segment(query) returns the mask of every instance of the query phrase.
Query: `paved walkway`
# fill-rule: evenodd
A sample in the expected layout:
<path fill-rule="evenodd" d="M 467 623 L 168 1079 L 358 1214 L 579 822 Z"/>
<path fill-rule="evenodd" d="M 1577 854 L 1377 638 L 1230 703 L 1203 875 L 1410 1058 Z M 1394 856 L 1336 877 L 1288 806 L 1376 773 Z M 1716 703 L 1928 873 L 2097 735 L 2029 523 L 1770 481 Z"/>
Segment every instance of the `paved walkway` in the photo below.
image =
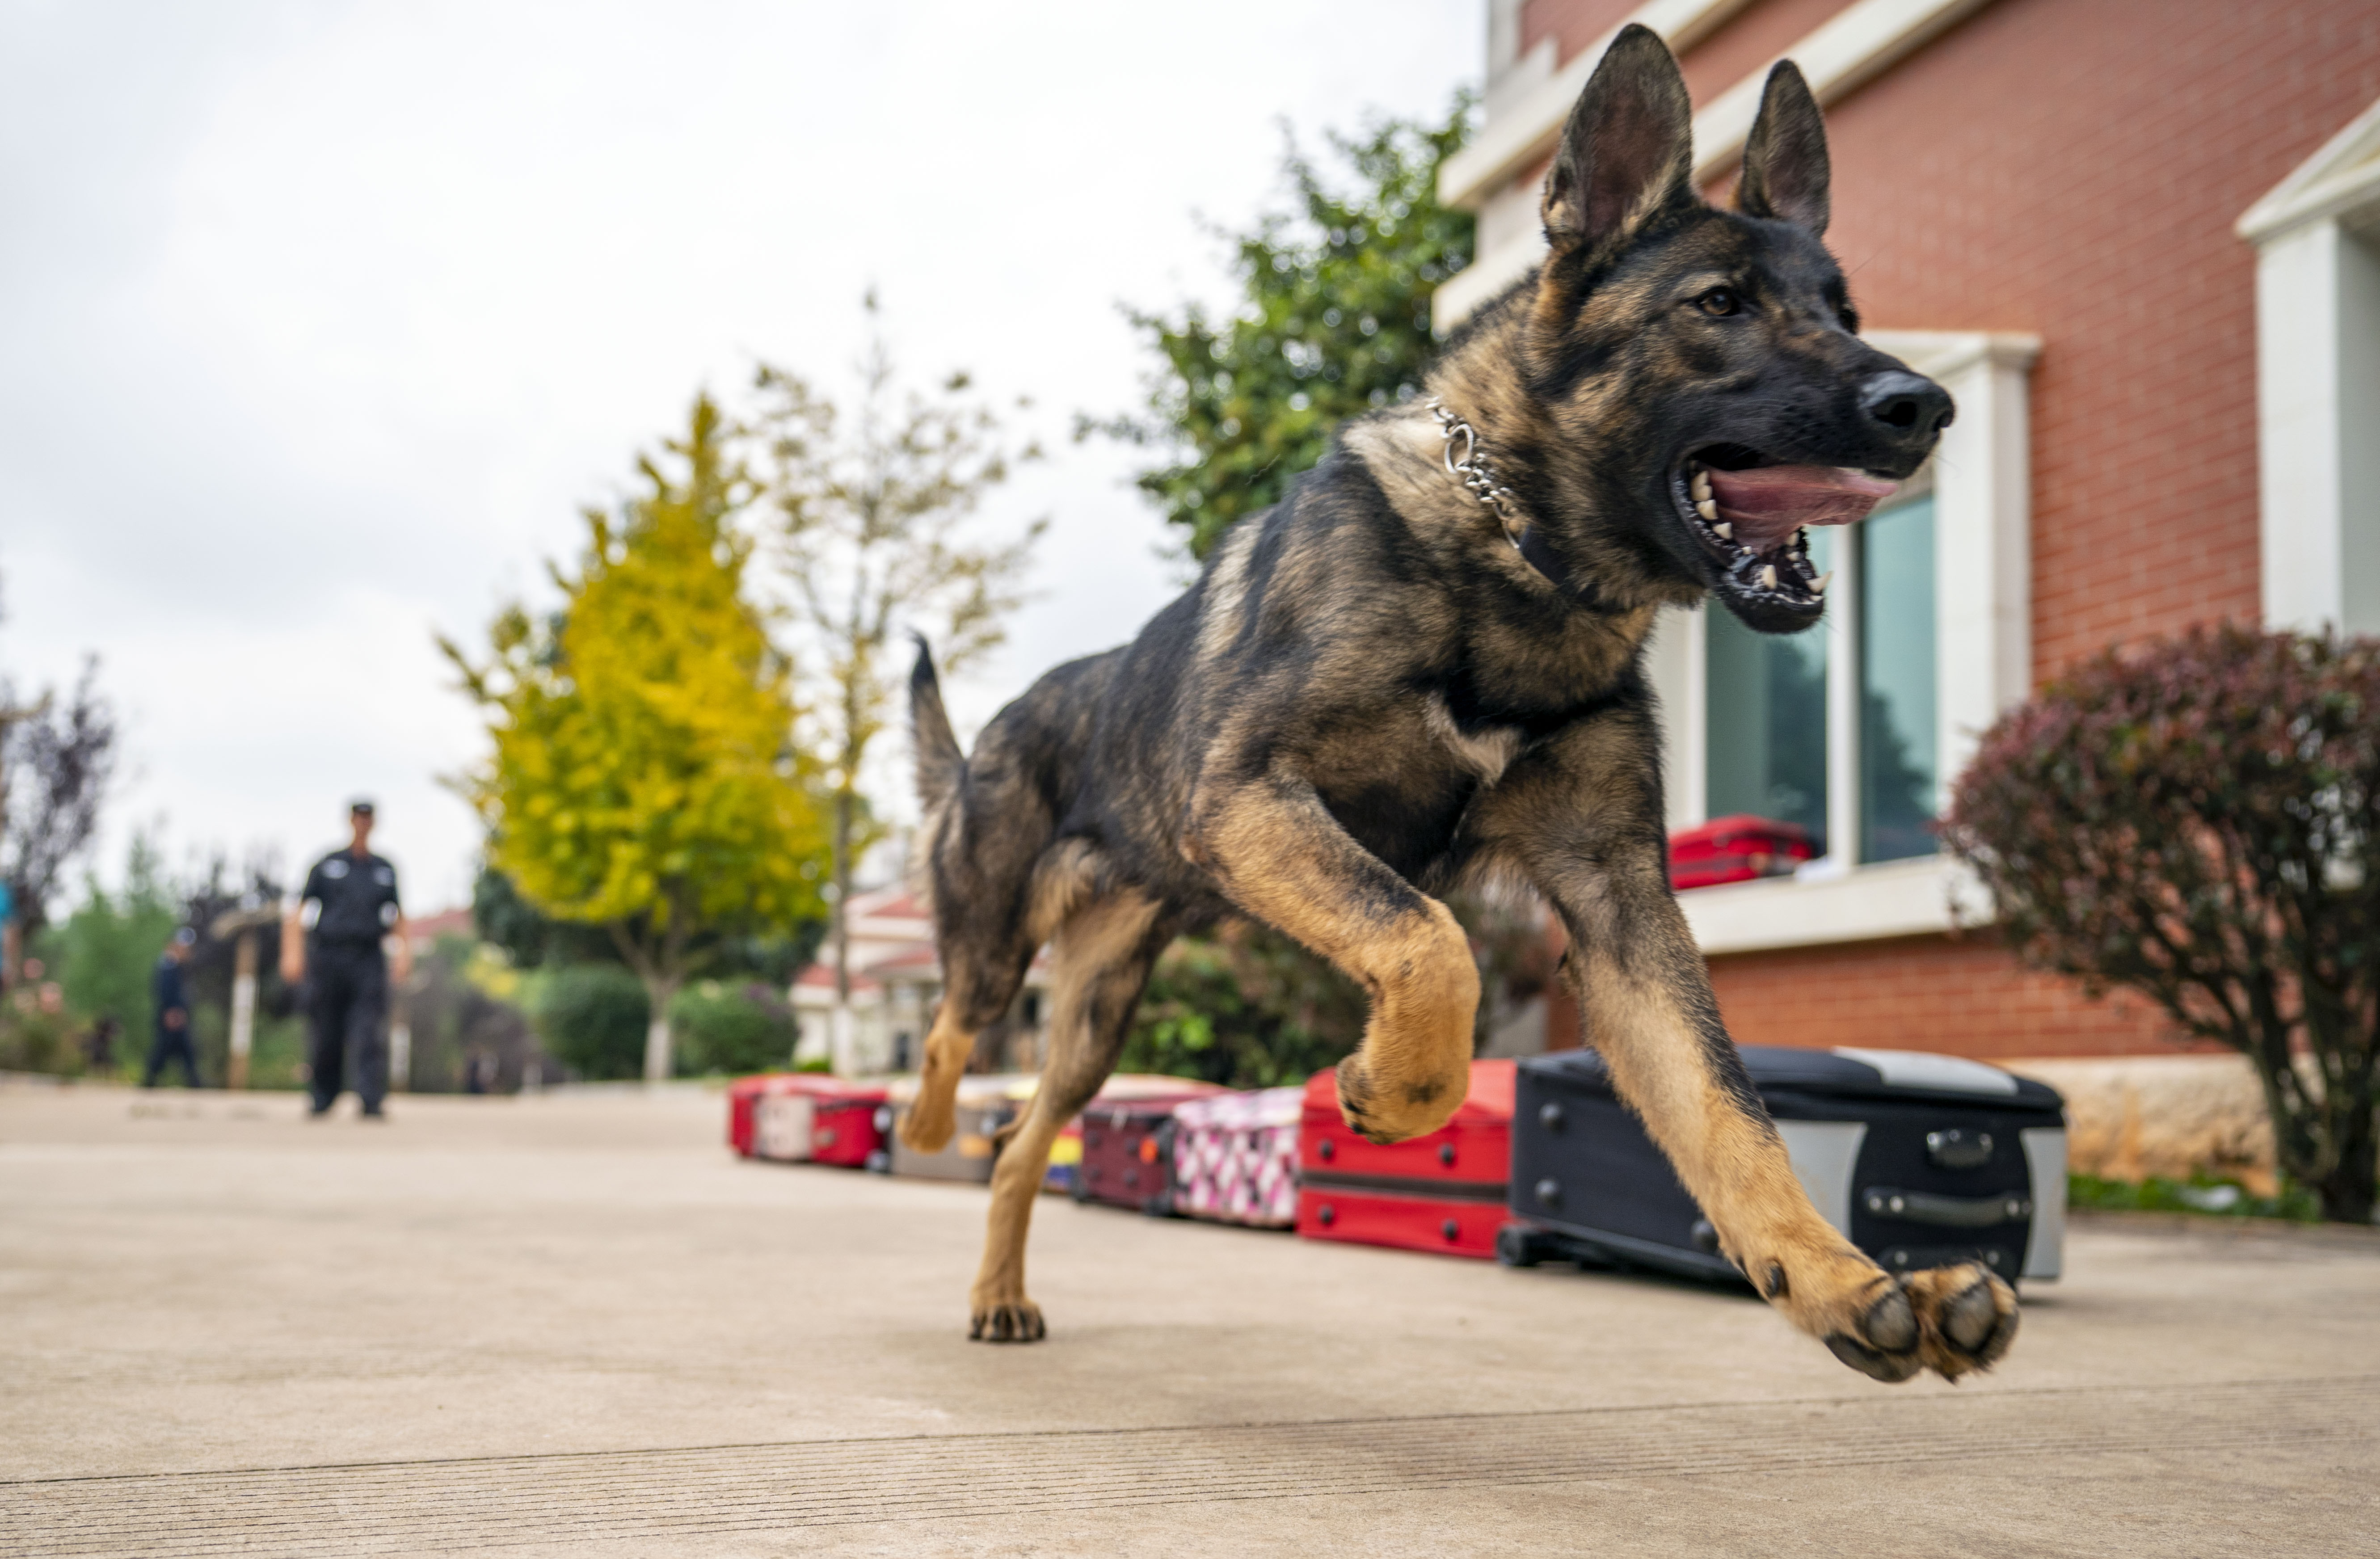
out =
<path fill-rule="evenodd" d="M 2029 1294 L 2024 1333 L 1999 1373 L 1962 1387 L 1868 1383 L 1749 1300 L 1672 1284 L 1335 1247 L 1044 1200 L 1035 1239 L 1034 1291 L 1052 1322 L 1046 1344 L 1002 1349 L 962 1340 L 981 1191 L 734 1160 L 718 1143 L 721 1101 L 694 1088 L 504 1100 L 395 1099 L 390 1124 L 300 1121 L 295 1098 L 0 1086 L 0 1553 L 1407 1554 L 2342 1554 L 2380 1552 L 2380 1242 L 2357 1233 L 2083 1220 L 2070 1236 L 2068 1280 Z"/>

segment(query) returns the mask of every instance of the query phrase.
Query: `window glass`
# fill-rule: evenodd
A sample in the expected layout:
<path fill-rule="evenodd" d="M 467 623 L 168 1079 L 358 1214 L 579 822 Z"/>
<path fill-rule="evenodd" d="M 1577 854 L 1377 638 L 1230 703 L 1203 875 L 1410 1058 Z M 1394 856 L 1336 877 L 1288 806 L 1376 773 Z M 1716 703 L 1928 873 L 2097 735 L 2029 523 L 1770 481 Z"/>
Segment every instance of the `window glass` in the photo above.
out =
<path fill-rule="evenodd" d="M 1828 628 L 1824 624 L 1800 634 L 1779 636 L 1754 633 L 1714 599 L 1706 607 L 1706 810 L 1712 818 L 1745 813 L 1797 824 L 1809 832 L 1819 854 L 1824 854 L 1828 808 L 1827 737 Z M 1812 557 L 1820 571 L 1833 567 L 1835 531 L 1828 530 L 1811 533 Z"/>
<path fill-rule="evenodd" d="M 1860 526 L 1861 797 L 1861 860 L 1883 861 L 1933 854 L 1938 846 L 1930 826 L 1937 811 L 1936 601 L 1933 499 L 1928 496 L 1876 515 Z"/>

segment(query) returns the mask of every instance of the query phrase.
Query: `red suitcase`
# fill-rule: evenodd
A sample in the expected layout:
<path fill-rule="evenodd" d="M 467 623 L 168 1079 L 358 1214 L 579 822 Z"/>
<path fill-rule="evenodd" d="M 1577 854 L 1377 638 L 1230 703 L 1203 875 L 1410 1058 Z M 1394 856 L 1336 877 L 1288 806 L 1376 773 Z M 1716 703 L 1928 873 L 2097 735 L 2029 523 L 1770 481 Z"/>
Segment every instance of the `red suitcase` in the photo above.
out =
<path fill-rule="evenodd" d="M 777 1079 L 771 1075 L 736 1078 L 728 1087 L 727 1143 L 738 1156 L 753 1157 L 756 1103 L 761 1092 Z"/>
<path fill-rule="evenodd" d="M 876 1115 L 887 1094 L 883 1085 L 851 1081 L 821 1073 L 777 1074 L 740 1079 L 730 1087 L 729 1141 L 740 1154 L 780 1162 L 809 1162 L 843 1166 L 861 1166 L 883 1143 Z"/>
<path fill-rule="evenodd" d="M 1173 1107 L 1184 1101 L 1221 1091 L 1214 1085 L 1179 1078 L 1135 1078 L 1111 1080 L 1081 1114 L 1081 1154 L 1071 1187 L 1075 1200 L 1127 1207 L 1155 1216 L 1170 1216 L 1173 1211 L 1172 1127 Z"/>
<path fill-rule="evenodd" d="M 1494 1259 L 1497 1231 L 1506 1219 L 1515 1067 L 1512 1059 L 1474 1061 L 1468 1098 L 1445 1127 L 1426 1136 L 1383 1148 L 1348 1130 L 1338 1110 L 1334 1072 L 1318 1073 L 1305 1086 L 1299 1145 L 1300 1179 L 1296 1230 L 1303 1236 Z"/>
<path fill-rule="evenodd" d="M 1816 854 L 1808 832 L 1794 824 L 1742 814 L 1719 818 L 1672 835 L 1670 842 L 1670 870 L 1673 889 L 1682 890 L 1787 874 Z"/>

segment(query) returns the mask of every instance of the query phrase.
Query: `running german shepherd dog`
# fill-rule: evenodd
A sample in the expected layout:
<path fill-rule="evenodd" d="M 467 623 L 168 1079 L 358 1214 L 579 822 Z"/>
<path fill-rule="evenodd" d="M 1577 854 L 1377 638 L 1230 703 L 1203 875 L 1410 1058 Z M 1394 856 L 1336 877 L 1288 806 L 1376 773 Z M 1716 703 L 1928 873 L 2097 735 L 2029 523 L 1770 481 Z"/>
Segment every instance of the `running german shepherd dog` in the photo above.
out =
<path fill-rule="evenodd" d="M 1038 945 L 1052 944 L 1054 1005 L 1042 1084 L 996 1165 L 986 1256 L 971 1294 L 972 1337 L 1031 1342 L 1045 1330 L 1023 1282 L 1026 1225 L 1054 1137 L 1110 1074 L 1155 958 L 1176 935 L 1232 913 L 1269 920 L 1361 982 L 1372 1005 L 1362 1048 L 1337 1068 L 1337 1093 L 1350 1127 L 1387 1143 L 1438 1128 L 1465 1097 L 1478 984 L 1464 935 L 1435 893 L 1490 881 L 1529 883 L 1560 914 L 1572 944 L 1564 972 L 1615 1081 L 1762 1294 L 1853 1369 L 1895 1382 L 1928 1368 L 1952 1380 L 1999 1358 L 2018 1326 L 2011 1288 L 1974 1263 L 1890 1277 L 1815 1212 L 1721 1023 L 1700 956 L 1668 884 L 1658 735 L 1640 654 L 1658 607 L 1718 599 L 1754 629 L 1784 634 L 1815 625 L 1825 603 L 1801 528 L 1858 520 L 1925 459 L 1953 412 L 1945 391 L 1860 341 L 1842 275 L 1825 248 L 1829 166 L 1819 108 L 1792 64 L 1774 68 L 1746 148 L 1735 212 L 1707 206 L 1692 182 L 1690 101 L 1676 62 L 1656 33 L 1632 26 L 1616 39 L 1572 113 L 1542 200 L 1550 256 L 1451 341 L 1429 380 L 1430 401 L 1360 419 L 1281 504 L 1231 530 L 1195 585 L 1123 648 L 1057 667 L 1000 713 L 967 757 L 953 740 L 929 657 L 921 653 L 911 687 L 929 875 L 946 979 L 905 1141 L 937 1151 L 953 1131 L 953 1093 L 975 1035 L 1006 1011 Z"/>

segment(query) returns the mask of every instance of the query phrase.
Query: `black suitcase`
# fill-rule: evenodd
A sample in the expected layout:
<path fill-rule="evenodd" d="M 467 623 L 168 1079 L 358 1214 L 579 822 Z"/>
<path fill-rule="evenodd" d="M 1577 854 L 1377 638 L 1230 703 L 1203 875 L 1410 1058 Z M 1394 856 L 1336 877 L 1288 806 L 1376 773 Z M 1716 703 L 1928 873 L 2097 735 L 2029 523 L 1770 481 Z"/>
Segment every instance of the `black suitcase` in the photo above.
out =
<path fill-rule="evenodd" d="M 1909 1271 L 1973 1260 L 2011 1280 L 2057 1278 L 2061 1263 L 2066 1191 L 2066 1139 L 2061 1097 L 2051 1088 L 1976 1062 L 1925 1053 L 1742 1046 L 1740 1052 L 1817 1211 L 1888 1271 Z M 1523 1059 L 1518 1070 L 1509 1208 L 1518 1221 L 1501 1232 L 1499 1258 L 1523 1267 L 1552 1257 L 1741 1282 L 1741 1273 L 1718 1252 L 1715 1231 L 1635 1117 L 1616 1099 L 1600 1055 L 1586 1049 Z"/>

